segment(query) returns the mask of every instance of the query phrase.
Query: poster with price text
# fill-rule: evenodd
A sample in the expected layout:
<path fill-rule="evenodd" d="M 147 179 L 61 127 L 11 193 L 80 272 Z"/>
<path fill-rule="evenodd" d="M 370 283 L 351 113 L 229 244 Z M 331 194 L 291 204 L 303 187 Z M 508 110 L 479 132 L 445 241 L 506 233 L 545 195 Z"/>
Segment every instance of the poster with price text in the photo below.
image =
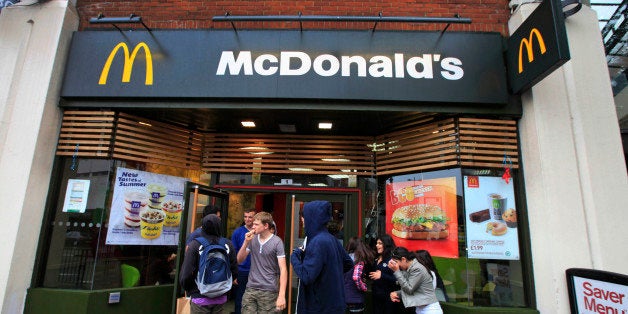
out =
<path fill-rule="evenodd" d="M 458 257 L 458 234 L 456 180 L 455 176 L 435 179 L 418 180 L 390 183 L 386 184 L 386 233 L 391 235 L 396 245 L 405 247 L 412 251 L 422 249 L 428 250 L 432 256 L 452 258 Z"/>
<path fill-rule="evenodd" d="M 508 184 L 500 177 L 474 176 L 464 176 L 463 180 L 466 215 L 467 245 L 468 258 L 515 260 L 519 260 L 519 252 L 517 214 L 513 183 Z"/>
<path fill-rule="evenodd" d="M 186 178 L 164 175 L 119 167 L 117 170 L 109 221 L 106 244 L 137 245 L 177 245 L 179 238 L 179 228 L 183 206 L 183 191 Z"/>

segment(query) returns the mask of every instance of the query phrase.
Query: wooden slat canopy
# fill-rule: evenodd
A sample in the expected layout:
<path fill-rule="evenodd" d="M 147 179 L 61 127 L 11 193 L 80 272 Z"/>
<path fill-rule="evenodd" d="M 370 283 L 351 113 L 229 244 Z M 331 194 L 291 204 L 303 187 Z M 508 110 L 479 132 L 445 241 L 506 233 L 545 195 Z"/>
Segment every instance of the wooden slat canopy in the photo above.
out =
<path fill-rule="evenodd" d="M 355 175 L 360 176 L 389 175 L 454 167 L 503 168 L 505 158 L 512 168 L 518 168 L 518 146 L 516 121 L 511 119 L 495 119 L 409 113 L 406 117 L 390 122 L 389 132 L 375 137 L 367 136 L 325 136 L 282 134 L 240 134 L 200 133 L 181 126 L 146 119 L 123 113 L 111 111 L 71 111 L 64 111 L 62 126 L 56 155 L 129 160 L 204 171 L 204 172 L 334 175 Z"/>
<path fill-rule="evenodd" d="M 288 173 L 354 175 L 373 175 L 373 154 L 366 146 L 372 142 L 373 137 L 346 136 L 276 135 L 206 134 L 202 169 L 211 172 L 235 172 Z"/>

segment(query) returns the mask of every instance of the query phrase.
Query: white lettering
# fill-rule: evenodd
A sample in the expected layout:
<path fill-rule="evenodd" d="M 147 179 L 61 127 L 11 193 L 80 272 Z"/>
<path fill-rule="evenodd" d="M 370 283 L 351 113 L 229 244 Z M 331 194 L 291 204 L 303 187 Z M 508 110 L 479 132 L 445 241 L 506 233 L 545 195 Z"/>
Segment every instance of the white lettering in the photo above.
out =
<path fill-rule="evenodd" d="M 254 65 L 255 72 L 263 76 L 268 76 L 277 73 L 278 67 L 276 66 L 272 66 L 272 65 L 276 65 L 278 64 L 278 60 L 276 56 L 268 54 L 263 54 L 256 58 Z M 267 60 L 270 65 L 268 68 L 264 68 L 264 64 Z"/>
<path fill-rule="evenodd" d="M 225 75 L 226 68 L 229 67 L 229 75 L 238 75 L 243 67 L 244 69 L 244 75 L 253 75 L 251 55 L 251 51 L 241 51 L 238 55 L 237 61 L 234 57 L 233 51 L 223 51 L 220 59 L 216 75 Z"/>
<path fill-rule="evenodd" d="M 292 51 L 286 52 L 281 52 L 280 67 L 280 75 L 291 75 L 293 76 L 306 74 L 311 68 L 311 60 L 309 56 L 304 52 Z M 299 67 L 293 69 L 291 67 L 292 59 L 297 59 L 300 63 Z"/>
<path fill-rule="evenodd" d="M 374 56 L 368 61 L 372 64 L 369 68 L 369 74 L 373 77 L 392 77 L 393 73 L 392 59 L 384 56 Z"/>
<path fill-rule="evenodd" d="M 405 76 L 404 65 L 404 61 L 403 54 L 396 53 L 394 56 L 395 62 L 395 77 L 398 78 L 404 78 Z"/>
<path fill-rule="evenodd" d="M 429 79 L 433 78 L 432 61 L 432 56 L 428 54 L 423 54 L 423 57 L 414 57 L 410 58 L 407 62 L 407 71 L 410 76 L 417 79 L 424 78 L 429 78 Z M 416 66 L 420 64 L 422 69 L 418 70 Z"/>
<path fill-rule="evenodd" d="M 327 54 L 323 54 L 314 59 L 313 66 L 314 71 L 318 74 L 325 77 L 332 76 L 338 72 L 340 68 L 340 63 L 336 57 L 332 55 Z M 324 64 L 326 60 L 329 64 L 329 69 L 324 69 Z"/>
<path fill-rule="evenodd" d="M 441 62 L 441 68 L 445 71 L 441 71 L 441 75 L 448 80 L 458 80 L 462 78 L 464 74 L 464 70 L 460 67 L 462 63 L 459 59 L 450 57 L 448 58 L 444 58 Z"/>
<path fill-rule="evenodd" d="M 351 70 L 350 68 L 352 63 L 356 63 L 358 71 L 358 76 L 361 77 L 366 77 L 366 61 L 363 57 L 359 56 L 342 56 L 342 76 L 350 76 Z"/>
<path fill-rule="evenodd" d="M 263 76 L 269 76 L 278 74 L 282 76 L 300 76 L 308 74 L 311 70 L 319 76 L 328 77 L 336 75 L 340 72 L 341 76 L 348 77 L 354 75 L 358 77 L 389 78 L 405 78 L 406 72 L 409 77 L 416 79 L 433 79 L 435 63 L 437 70 L 440 65 L 440 75 L 447 80 L 459 80 L 463 78 L 464 72 L 462 61 L 454 57 L 446 57 L 441 59 L 441 54 L 424 54 L 420 56 L 412 56 L 407 59 L 403 53 L 395 53 L 392 59 L 388 56 L 376 55 L 367 60 L 362 56 L 335 56 L 331 54 L 321 54 L 312 59 L 307 53 L 299 51 L 280 51 L 279 56 L 271 54 L 262 54 L 253 60 L 251 51 L 243 51 L 237 52 L 237 58 L 234 51 L 223 51 L 218 64 L 216 75 L 250 75 L 257 74 Z"/>

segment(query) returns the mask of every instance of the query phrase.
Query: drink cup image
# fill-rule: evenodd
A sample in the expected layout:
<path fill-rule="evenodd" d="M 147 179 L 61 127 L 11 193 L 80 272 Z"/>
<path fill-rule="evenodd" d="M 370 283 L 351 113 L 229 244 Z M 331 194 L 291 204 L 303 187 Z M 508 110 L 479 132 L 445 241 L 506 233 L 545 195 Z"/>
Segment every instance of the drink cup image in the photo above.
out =
<path fill-rule="evenodd" d="M 164 186 L 157 184 L 153 183 L 147 185 L 147 191 L 150 195 L 151 204 L 156 205 L 156 208 L 159 208 L 165 197 L 167 193 L 167 188 Z"/>
<path fill-rule="evenodd" d="M 125 209 L 124 222 L 127 227 L 135 228 L 139 227 L 140 223 L 140 213 L 146 209 L 148 204 L 149 197 L 147 193 L 136 191 L 129 191 L 124 194 L 124 205 Z"/>
<path fill-rule="evenodd" d="M 499 194 L 496 193 L 492 193 L 488 195 L 489 209 L 491 219 L 498 220 L 502 220 L 502 214 L 505 209 L 506 209 L 507 203 L 507 198 L 506 198 Z"/>
<path fill-rule="evenodd" d="M 162 210 L 148 209 L 140 213 L 140 233 L 143 238 L 148 239 L 154 239 L 160 237 L 163 229 L 163 224 L 165 219 L 165 215 Z"/>
<path fill-rule="evenodd" d="M 170 200 L 163 203 L 162 209 L 166 217 L 164 223 L 165 226 L 172 227 L 177 227 L 180 223 L 182 208 L 182 204 L 179 202 Z"/>

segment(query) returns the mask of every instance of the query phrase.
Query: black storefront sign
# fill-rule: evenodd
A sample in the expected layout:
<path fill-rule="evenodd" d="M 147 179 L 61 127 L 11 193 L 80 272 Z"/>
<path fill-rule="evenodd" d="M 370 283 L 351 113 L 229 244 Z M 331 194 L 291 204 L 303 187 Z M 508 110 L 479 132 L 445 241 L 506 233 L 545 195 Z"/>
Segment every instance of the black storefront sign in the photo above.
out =
<path fill-rule="evenodd" d="M 169 99 L 212 100 L 271 99 L 298 100 L 302 99 L 384 101 L 503 105 L 508 102 L 505 65 L 502 56 L 502 37 L 496 33 L 357 31 L 235 30 L 167 30 L 122 32 L 114 31 L 96 31 L 76 32 L 73 38 L 62 91 L 64 99 L 118 99 L 165 100 Z"/>
<path fill-rule="evenodd" d="M 513 94 L 518 94 L 530 88 L 570 59 L 569 49 L 562 8 L 559 0 L 544 0 L 514 33 L 508 40 L 507 61 L 509 86 Z"/>

